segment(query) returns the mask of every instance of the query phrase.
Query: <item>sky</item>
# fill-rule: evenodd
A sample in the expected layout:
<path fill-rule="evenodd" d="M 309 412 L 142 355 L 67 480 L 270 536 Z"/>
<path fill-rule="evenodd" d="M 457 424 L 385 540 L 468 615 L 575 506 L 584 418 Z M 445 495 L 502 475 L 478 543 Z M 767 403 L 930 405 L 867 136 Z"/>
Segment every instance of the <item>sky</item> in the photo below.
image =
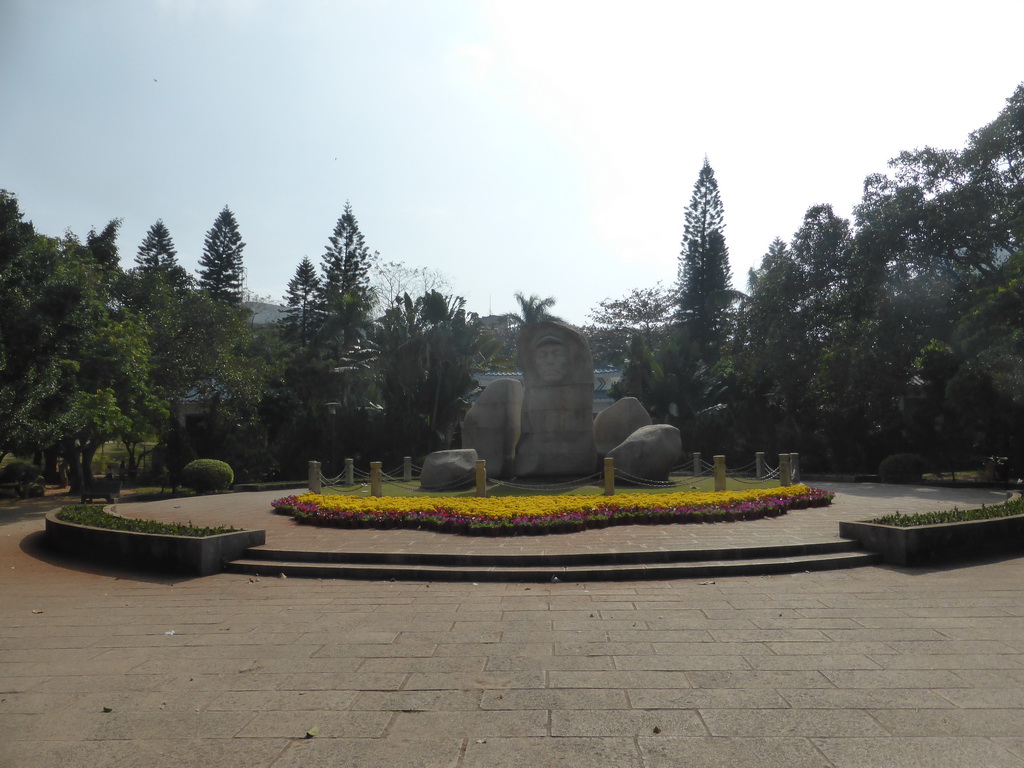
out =
<path fill-rule="evenodd" d="M 556 298 L 555 314 L 583 324 L 601 301 L 676 280 L 684 212 L 705 157 L 715 171 L 723 202 L 734 287 L 742 289 L 775 236 L 789 241 L 810 206 L 824 202 L 849 218 L 868 174 L 886 172 L 888 159 L 919 146 L 961 148 L 971 132 L 994 120 L 1024 76 L 1024 60 L 1010 30 L 1024 29 L 1024 4 L 1015 0 L 863 0 L 857 3 L 716 0 L 80 0 L 0 0 L 0 187 L 14 194 L 39 233 L 84 235 L 120 217 L 119 255 L 127 268 L 151 225 L 162 218 L 174 240 L 181 266 L 196 272 L 206 233 L 225 204 L 234 212 L 244 241 L 248 291 L 279 302 L 303 256 L 318 264 L 348 200 L 369 246 L 383 261 L 439 271 L 472 311 L 485 315 L 515 311 L 515 292 Z"/>

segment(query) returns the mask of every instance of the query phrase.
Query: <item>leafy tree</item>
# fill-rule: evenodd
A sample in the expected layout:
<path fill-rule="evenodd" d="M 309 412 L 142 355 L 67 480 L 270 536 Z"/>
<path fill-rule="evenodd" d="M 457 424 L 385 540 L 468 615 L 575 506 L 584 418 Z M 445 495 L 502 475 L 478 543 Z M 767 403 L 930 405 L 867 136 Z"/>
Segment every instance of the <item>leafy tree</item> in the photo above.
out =
<path fill-rule="evenodd" d="M 317 331 L 322 324 L 322 311 L 318 299 L 321 289 L 321 281 L 312 262 L 308 257 L 304 257 L 297 268 L 295 274 L 288 284 L 285 299 L 286 305 L 285 316 L 282 322 L 285 335 L 288 339 L 295 341 L 302 347 L 308 346 L 314 338 Z"/>
<path fill-rule="evenodd" d="M 407 294 L 390 309 L 376 326 L 374 340 L 380 352 L 377 370 L 377 390 L 381 399 L 386 434 L 393 440 L 392 449 L 403 443 L 415 456 L 450 445 L 456 425 L 468 407 L 467 397 L 476 387 L 472 374 L 473 370 L 484 365 L 497 349 L 498 341 L 483 332 L 476 317 L 466 312 L 464 299 L 431 291 L 414 300 Z"/>
<path fill-rule="evenodd" d="M 62 409 L 66 381 L 74 366 L 69 359 L 85 328 L 82 263 L 70 257 L 60 241 L 37 234 L 31 223 L 24 220 L 16 197 L 0 189 L 0 301 L 4 305 L 0 317 L 0 452 L 31 450 L 56 439 L 55 423 Z"/>
<path fill-rule="evenodd" d="M 728 333 L 728 312 L 736 297 L 731 287 L 731 274 L 724 232 L 724 211 L 718 186 L 713 170 L 706 157 L 685 213 L 684 233 L 679 261 L 677 288 L 678 300 L 677 321 L 686 330 L 689 342 L 704 361 L 714 362 L 719 358 Z"/>
<path fill-rule="evenodd" d="M 236 306 L 241 305 L 244 274 L 242 255 L 245 244 L 242 240 L 234 214 L 226 206 L 218 215 L 213 225 L 205 237 L 203 255 L 200 260 L 199 286 L 216 300 Z"/>
<path fill-rule="evenodd" d="M 113 219 L 100 232 L 92 228 L 86 237 L 86 248 L 99 268 L 110 276 L 116 274 L 119 270 L 119 256 L 116 242 L 122 222 L 122 219 Z"/>
<path fill-rule="evenodd" d="M 376 302 L 373 313 L 377 318 L 381 315 L 406 293 L 413 295 L 422 295 L 432 291 L 443 293 L 451 290 L 450 280 L 445 274 L 437 270 L 424 267 L 410 267 L 400 262 L 384 262 L 374 261 L 371 271 L 371 282 Z"/>
<path fill-rule="evenodd" d="M 259 407 L 265 381 L 272 373 L 273 362 L 259 354 L 261 345 L 255 345 L 246 310 L 213 299 L 191 284 L 177 284 L 159 272 L 149 272 L 136 269 L 126 274 L 118 287 L 119 301 L 145 321 L 150 340 L 152 385 L 156 394 L 170 405 L 172 416 L 160 429 L 166 443 L 186 407 L 194 412 L 190 429 L 174 440 L 192 440 L 206 458 L 217 458 L 230 462 L 240 479 L 261 475 L 266 468 L 237 466 L 225 452 L 227 442 L 241 431 L 249 431 Z M 189 453 L 176 444 L 175 449 L 184 458 Z M 250 435 L 253 441 L 262 440 L 263 435 Z"/>
<path fill-rule="evenodd" d="M 594 324 L 583 329 L 589 340 L 595 363 L 599 361 L 605 364 L 619 365 L 628 359 L 636 359 L 635 338 L 640 337 L 646 350 L 650 352 L 665 343 L 671 330 L 671 321 L 674 299 L 670 292 L 659 284 L 652 288 L 634 289 L 620 299 L 605 299 L 589 315 Z"/>

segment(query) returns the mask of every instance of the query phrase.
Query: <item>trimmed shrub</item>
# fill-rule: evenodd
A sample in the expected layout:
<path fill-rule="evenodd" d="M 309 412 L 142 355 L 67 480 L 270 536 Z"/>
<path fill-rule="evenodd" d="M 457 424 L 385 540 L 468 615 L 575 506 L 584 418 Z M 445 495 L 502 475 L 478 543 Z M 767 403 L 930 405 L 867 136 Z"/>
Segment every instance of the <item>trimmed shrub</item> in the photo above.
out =
<path fill-rule="evenodd" d="M 905 453 L 891 455 L 882 460 L 879 466 L 879 474 L 883 482 L 892 483 L 919 482 L 927 468 L 927 462 L 923 457 L 917 454 Z"/>
<path fill-rule="evenodd" d="M 27 461 L 21 460 L 13 460 L 0 469 L 0 482 L 7 483 L 35 482 L 39 480 L 41 476 L 41 471 L 38 466 Z"/>
<path fill-rule="evenodd" d="M 205 493 L 230 490 L 234 480 L 233 470 L 226 462 L 210 459 L 198 459 L 187 464 L 182 471 L 183 484 L 199 493 Z"/>

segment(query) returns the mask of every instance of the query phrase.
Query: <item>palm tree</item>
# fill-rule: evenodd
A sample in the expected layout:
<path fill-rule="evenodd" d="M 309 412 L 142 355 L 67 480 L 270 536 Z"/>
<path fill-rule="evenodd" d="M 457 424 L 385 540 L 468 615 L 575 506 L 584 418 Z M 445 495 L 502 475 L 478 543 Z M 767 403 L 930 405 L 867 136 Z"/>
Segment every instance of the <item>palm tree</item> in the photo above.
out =
<path fill-rule="evenodd" d="M 554 297 L 541 298 L 535 294 L 525 297 L 523 293 L 517 291 L 514 295 L 520 309 L 519 313 L 509 313 L 508 318 L 512 326 L 517 326 L 545 321 L 563 322 L 560 318 L 550 313 L 549 309 L 555 305 L 556 301 Z"/>

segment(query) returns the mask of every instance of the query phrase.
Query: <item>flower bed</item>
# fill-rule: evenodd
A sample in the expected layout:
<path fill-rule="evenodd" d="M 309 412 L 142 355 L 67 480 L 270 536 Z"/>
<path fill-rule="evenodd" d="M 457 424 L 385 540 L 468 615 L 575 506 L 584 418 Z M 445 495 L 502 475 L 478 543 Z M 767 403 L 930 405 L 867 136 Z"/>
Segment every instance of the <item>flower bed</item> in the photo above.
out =
<path fill-rule="evenodd" d="M 783 514 L 790 509 L 827 506 L 834 494 L 803 485 L 736 492 L 693 492 L 666 494 L 624 494 L 611 497 L 587 496 L 550 496 L 475 498 L 426 498 L 404 497 L 363 498 L 309 493 L 284 497 L 271 502 L 277 512 L 291 515 L 300 523 L 351 528 L 421 528 L 465 535 L 536 535 L 571 532 L 614 525 L 714 522 L 756 519 Z"/>

